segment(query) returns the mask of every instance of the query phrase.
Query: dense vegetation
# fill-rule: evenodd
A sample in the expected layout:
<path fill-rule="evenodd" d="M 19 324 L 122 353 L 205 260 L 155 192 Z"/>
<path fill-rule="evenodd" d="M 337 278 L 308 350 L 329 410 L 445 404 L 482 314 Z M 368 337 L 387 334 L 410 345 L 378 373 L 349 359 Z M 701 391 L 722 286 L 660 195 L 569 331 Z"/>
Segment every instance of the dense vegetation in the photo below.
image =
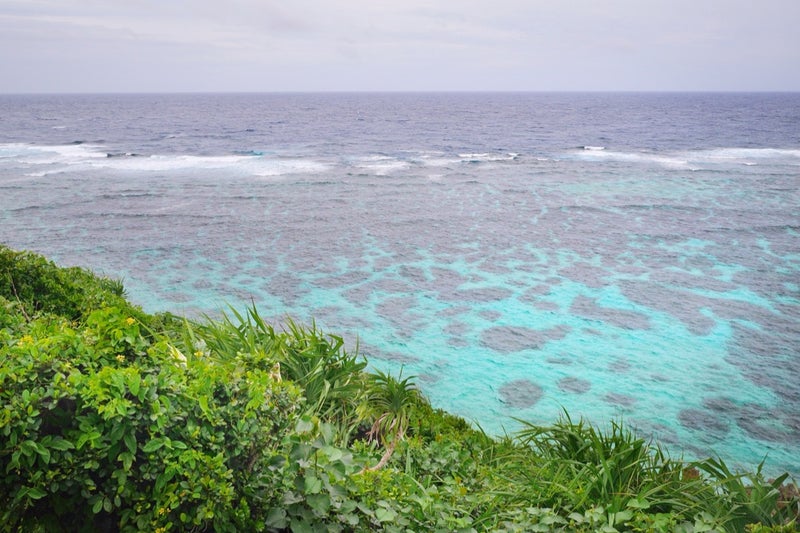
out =
<path fill-rule="evenodd" d="M 125 300 L 121 284 L 75 268 L 62 270 L 38 255 L 0 249 L 0 529 L 11 531 L 523 531 L 794 531 L 799 509 L 796 487 L 783 477 L 768 482 L 760 473 L 733 474 L 719 458 L 684 464 L 617 423 L 603 430 L 565 416 L 550 427 L 528 426 L 515 437 L 493 438 L 432 407 L 417 391 L 412 378 L 367 372 L 366 361 L 344 350 L 342 338 L 290 322 L 278 329 L 264 322 L 254 307 L 213 321 L 193 322 L 170 315 L 149 315 Z"/>

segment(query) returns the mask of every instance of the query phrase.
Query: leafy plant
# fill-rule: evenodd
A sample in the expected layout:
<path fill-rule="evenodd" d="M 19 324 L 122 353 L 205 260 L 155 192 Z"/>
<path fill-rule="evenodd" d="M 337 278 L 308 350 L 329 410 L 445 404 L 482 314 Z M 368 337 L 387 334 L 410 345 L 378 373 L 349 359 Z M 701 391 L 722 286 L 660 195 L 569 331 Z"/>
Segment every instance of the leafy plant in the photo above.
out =
<path fill-rule="evenodd" d="M 305 400 L 304 413 L 311 416 L 317 416 L 329 423 L 337 424 L 342 443 L 346 443 L 358 423 L 355 411 L 365 392 L 363 371 L 368 363 L 356 354 L 350 354 L 344 348 L 344 341 L 340 336 L 321 333 L 314 323 L 307 327 L 287 318 L 284 331 L 279 331 L 262 319 L 255 307 L 250 307 L 245 314 L 230 309 L 232 316 L 224 314 L 221 320 L 199 324 L 185 323 L 182 345 L 188 353 L 244 353 L 257 354 L 277 377 L 291 381 L 298 385 Z"/>
<path fill-rule="evenodd" d="M 721 458 L 711 458 L 695 463 L 695 468 L 709 476 L 709 481 L 714 488 L 717 496 L 714 501 L 719 506 L 725 508 L 732 526 L 741 530 L 748 524 L 759 524 L 765 527 L 777 527 L 795 523 L 800 516 L 800 501 L 795 484 L 786 484 L 789 474 L 784 474 L 773 480 L 766 480 L 762 474 L 763 462 L 754 473 L 733 473 Z"/>
<path fill-rule="evenodd" d="M 367 393 L 364 401 L 360 407 L 362 417 L 374 420 L 368 435 L 371 440 L 379 440 L 385 446 L 385 451 L 379 462 L 366 470 L 377 470 L 385 466 L 391 457 L 397 445 L 403 438 L 408 428 L 413 407 L 419 400 L 419 393 L 415 384 L 411 381 L 413 377 L 402 379 L 402 376 L 395 378 L 388 374 L 378 371 L 370 377 L 370 381 L 367 386 Z"/>
<path fill-rule="evenodd" d="M 299 391 L 292 384 L 275 381 L 266 370 L 252 366 L 246 356 L 231 354 L 218 360 L 198 358 L 184 362 L 166 339 L 153 343 L 142 335 L 135 319 L 114 307 L 91 312 L 83 326 L 55 317 L 42 317 L 25 324 L 27 333 L 0 347 L 0 400 L 1 410 L 0 472 L 0 501 L 6 502 L 0 514 L 4 524 L 13 529 L 58 531 L 78 524 L 87 530 L 108 529 L 112 523 L 123 530 L 157 529 L 180 523 L 184 527 L 212 527 L 220 532 L 247 529 L 264 518 L 262 502 L 268 499 L 259 489 L 272 478 L 267 464 L 281 443 L 281 436 L 293 426 Z"/>

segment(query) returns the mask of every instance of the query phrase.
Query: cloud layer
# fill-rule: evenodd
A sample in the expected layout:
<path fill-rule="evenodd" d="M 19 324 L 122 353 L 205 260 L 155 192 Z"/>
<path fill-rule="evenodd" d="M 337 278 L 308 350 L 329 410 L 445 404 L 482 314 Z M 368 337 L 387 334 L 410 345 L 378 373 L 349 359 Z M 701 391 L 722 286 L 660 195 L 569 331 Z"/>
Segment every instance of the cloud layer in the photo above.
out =
<path fill-rule="evenodd" d="M 290 3 L 260 0 L 193 1 L 0 0 L 0 92 L 390 90 L 800 90 L 800 34 L 794 26 L 800 18 L 800 3 L 795 0 L 709 0 L 597 1 L 579 0 L 428 1 L 294 0 Z"/>

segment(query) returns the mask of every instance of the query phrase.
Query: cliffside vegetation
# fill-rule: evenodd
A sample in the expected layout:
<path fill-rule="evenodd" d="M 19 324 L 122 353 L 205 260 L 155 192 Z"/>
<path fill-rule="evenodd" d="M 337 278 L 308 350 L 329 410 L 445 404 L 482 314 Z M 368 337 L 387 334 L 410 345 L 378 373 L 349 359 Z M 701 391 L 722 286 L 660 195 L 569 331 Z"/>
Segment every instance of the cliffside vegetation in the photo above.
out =
<path fill-rule="evenodd" d="M 494 438 L 431 406 L 415 387 L 413 378 L 372 372 L 357 354 L 346 352 L 342 338 L 291 321 L 281 327 L 266 324 L 254 307 L 230 311 L 221 320 L 197 322 L 166 314 L 150 315 L 125 300 L 121 284 L 76 268 L 59 268 L 42 257 L 0 247 L 0 530 L 11 531 L 504 531 L 794 531 L 800 505 L 796 488 L 785 476 L 768 481 L 758 472 L 735 474 L 717 457 L 689 464 L 669 457 L 661 448 L 617 424 L 601 429 L 565 416 L 548 427 L 528 426 L 519 435 Z"/>

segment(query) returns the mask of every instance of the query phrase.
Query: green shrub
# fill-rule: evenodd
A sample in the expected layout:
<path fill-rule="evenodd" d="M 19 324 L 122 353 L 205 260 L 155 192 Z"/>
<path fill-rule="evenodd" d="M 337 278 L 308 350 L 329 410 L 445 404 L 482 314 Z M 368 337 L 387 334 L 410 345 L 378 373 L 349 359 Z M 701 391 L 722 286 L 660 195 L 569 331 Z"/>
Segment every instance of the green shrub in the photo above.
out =
<path fill-rule="evenodd" d="M 20 313 L 29 317 L 42 313 L 56 314 L 72 320 L 80 318 L 85 312 L 98 308 L 111 305 L 130 307 L 123 297 L 124 289 L 119 281 L 100 277 L 80 268 L 59 268 L 39 255 L 28 252 L 19 252 L 0 245 L 0 296 L 6 300 L 20 303 Z"/>
<path fill-rule="evenodd" d="M 366 392 L 364 370 L 367 364 L 357 353 L 348 353 L 344 348 L 344 341 L 340 336 L 322 333 L 313 323 L 309 326 L 302 326 L 289 318 L 283 331 L 276 330 L 273 326 L 265 322 L 255 307 L 250 307 L 244 315 L 231 308 L 231 316 L 225 313 L 220 320 L 196 324 L 186 323 L 182 345 L 188 353 L 208 351 L 218 353 L 235 353 L 244 352 L 268 354 L 276 376 L 293 382 L 299 386 L 304 400 L 303 411 L 306 415 L 315 416 L 337 427 L 338 444 L 346 444 L 359 422 L 356 410 Z"/>
<path fill-rule="evenodd" d="M 91 312 L 84 325 L 75 328 L 64 318 L 46 317 L 33 320 L 26 326 L 26 334 L 8 340 L 0 351 L 4 363 L 0 372 L 0 422 L 2 441 L 0 448 L 0 500 L 8 502 L 0 517 L 11 529 L 53 531 L 83 525 L 84 530 L 129 530 L 210 527 L 217 531 L 252 529 L 266 519 L 265 508 L 272 498 L 273 473 L 268 465 L 295 421 L 299 392 L 293 384 L 274 380 L 267 364 L 249 354 L 231 354 L 221 358 L 186 357 L 167 341 L 150 342 L 141 334 L 137 320 L 115 307 Z"/>

